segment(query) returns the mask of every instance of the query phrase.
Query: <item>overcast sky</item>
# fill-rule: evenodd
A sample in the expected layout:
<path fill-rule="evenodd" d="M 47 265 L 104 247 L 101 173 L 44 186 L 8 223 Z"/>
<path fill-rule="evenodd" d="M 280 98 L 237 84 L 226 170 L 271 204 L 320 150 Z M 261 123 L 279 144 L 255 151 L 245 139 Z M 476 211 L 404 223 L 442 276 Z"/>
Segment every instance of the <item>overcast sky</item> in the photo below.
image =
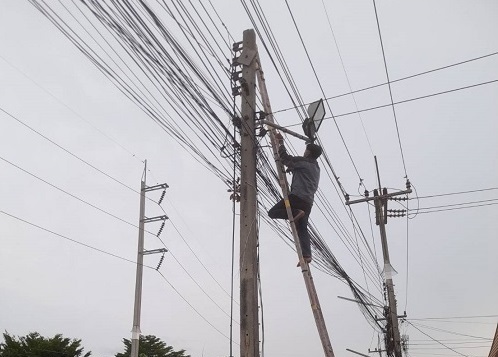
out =
<path fill-rule="evenodd" d="M 71 242 L 63 236 L 135 261 L 138 229 L 122 221 L 138 224 L 139 195 L 125 186 L 139 190 L 144 158 L 149 162 L 148 184 L 169 183 L 163 206 L 169 219 L 161 236 L 169 249 L 161 269 L 169 284 L 153 270 L 144 270 L 141 333 L 157 335 L 176 349 L 184 349 L 193 356 L 220 357 L 229 355 L 230 268 L 232 232 L 232 208 L 226 184 L 207 170 L 130 101 L 28 1 L 0 0 L 0 170 L 1 174 L 0 199 L 0 329 L 19 336 L 35 331 L 47 336 L 58 333 L 83 340 L 83 346 L 97 356 L 107 357 L 122 351 L 121 339 L 131 337 L 136 265 Z M 399 313 L 406 311 L 411 325 L 403 322 L 401 330 L 413 342 L 408 355 L 487 356 L 498 318 L 498 294 L 496 254 L 498 250 L 498 144 L 498 82 L 397 104 L 395 108 L 406 172 L 420 197 L 486 189 L 490 190 L 409 201 L 409 208 L 444 206 L 420 212 L 414 219 L 390 218 L 387 228 L 391 261 L 398 273 L 394 278 Z M 495 0 L 410 2 L 376 1 L 390 81 L 498 52 L 498 4 Z M 327 98 L 387 82 L 373 1 L 290 1 L 288 2 Z M 393 190 L 405 188 L 405 172 L 391 106 L 344 117 L 340 114 L 391 103 L 386 86 L 328 102 L 337 120 L 324 120 L 319 135 L 340 180 L 350 195 L 358 195 L 359 178 L 338 133 L 340 129 L 361 179 L 370 190 L 377 186 L 373 154 L 378 158 L 382 185 Z M 323 356 L 295 252 L 263 223 L 260 234 L 260 263 L 264 318 L 264 353 L 271 357 Z M 351 355 L 346 348 L 366 353 L 377 346 L 377 337 L 355 304 L 336 297 L 352 297 L 347 285 L 315 269 L 314 278 L 336 357 Z M 391 84 L 394 103 L 490 81 L 498 80 L 498 55 L 494 55 Z M 323 97 L 284 0 L 260 2 L 305 103 Z M 350 276 L 366 288 L 362 270 L 316 207 L 311 216 L 334 254 Z M 237 41 L 251 24 L 239 1 L 211 0 L 221 19 Z M 260 45 L 262 63 L 274 112 L 293 106 L 270 60 Z M 378 227 L 371 227 L 366 203 L 353 207 L 362 229 L 381 257 Z M 351 233 L 352 225 L 330 180 L 323 174 L 321 188 Z M 300 124 L 296 111 L 281 111 L 276 116 L 281 125 Z M 146 249 L 162 248 L 161 243 L 152 236 L 146 236 Z M 147 202 L 147 216 L 164 214 L 155 204 Z M 144 263 L 156 267 L 160 256 L 147 256 Z M 302 142 L 288 138 L 297 150 L 302 151 Z M 447 206 L 471 202 L 480 207 Z M 173 27 L 173 20 L 165 16 L 161 21 Z M 238 325 L 234 323 L 234 339 L 238 343 Z M 161 191 L 147 195 L 157 201 Z M 454 351 L 434 342 L 431 337 L 451 347 Z M 238 273 L 234 285 L 238 302 Z M 234 356 L 239 356 L 239 346 L 234 344 Z M 108 175 L 91 168 L 82 159 Z M 235 303 L 235 320 L 240 320 Z M 458 209 L 424 213 L 446 208 Z"/>

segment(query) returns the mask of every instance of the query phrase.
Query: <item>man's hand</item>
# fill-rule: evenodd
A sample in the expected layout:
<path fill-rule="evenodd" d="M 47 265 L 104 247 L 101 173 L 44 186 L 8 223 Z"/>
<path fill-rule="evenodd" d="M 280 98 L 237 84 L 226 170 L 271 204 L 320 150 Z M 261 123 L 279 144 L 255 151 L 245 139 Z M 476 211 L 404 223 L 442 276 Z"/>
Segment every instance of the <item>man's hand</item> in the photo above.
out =
<path fill-rule="evenodd" d="M 284 141 L 284 139 L 282 135 L 281 136 L 281 132 L 280 134 L 279 132 L 275 134 L 275 138 L 280 145 L 283 145 Z"/>

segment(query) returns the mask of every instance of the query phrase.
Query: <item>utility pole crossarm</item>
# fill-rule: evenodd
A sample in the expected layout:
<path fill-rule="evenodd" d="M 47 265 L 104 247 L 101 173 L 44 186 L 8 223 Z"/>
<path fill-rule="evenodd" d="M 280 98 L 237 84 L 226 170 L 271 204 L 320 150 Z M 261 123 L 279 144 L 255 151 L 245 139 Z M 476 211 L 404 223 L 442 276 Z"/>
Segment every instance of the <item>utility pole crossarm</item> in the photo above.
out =
<path fill-rule="evenodd" d="M 366 202 L 371 201 L 378 199 L 386 199 L 397 196 L 402 195 L 404 195 L 412 193 L 412 189 L 407 189 L 407 190 L 390 193 L 384 195 L 380 195 L 376 197 L 366 197 L 362 199 L 354 200 L 345 202 L 346 205 L 350 205 L 358 203 Z"/>
<path fill-rule="evenodd" d="M 166 189 L 170 187 L 166 184 L 157 184 L 159 185 L 151 186 L 146 186 L 144 190 L 145 192 L 157 190 L 162 189 Z"/>
<path fill-rule="evenodd" d="M 165 248 L 161 248 L 157 249 L 149 250 L 145 250 L 141 253 L 144 255 L 148 255 L 162 253 L 168 252 L 169 251 Z"/>
<path fill-rule="evenodd" d="M 359 355 L 365 357 L 371 357 L 369 356 L 364 354 L 353 350 L 347 348 L 346 351 Z"/>
<path fill-rule="evenodd" d="M 161 216 L 152 217 L 148 218 L 144 217 L 143 220 L 144 223 L 149 223 L 159 221 L 164 221 L 169 218 L 165 215 L 161 215 Z"/>

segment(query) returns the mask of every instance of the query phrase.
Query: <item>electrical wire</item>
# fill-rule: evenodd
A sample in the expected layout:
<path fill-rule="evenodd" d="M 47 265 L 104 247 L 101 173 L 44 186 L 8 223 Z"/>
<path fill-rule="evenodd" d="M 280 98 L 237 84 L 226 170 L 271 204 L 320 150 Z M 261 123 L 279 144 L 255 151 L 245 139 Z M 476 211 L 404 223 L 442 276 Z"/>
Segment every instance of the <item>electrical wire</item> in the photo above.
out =
<path fill-rule="evenodd" d="M 470 357 L 469 356 L 461 353 L 443 343 L 429 335 L 421 330 L 416 326 L 408 321 L 406 322 L 409 323 L 409 324 L 421 333 L 428 337 L 432 340 L 436 342 L 441 345 L 447 349 L 452 351 L 459 355 L 466 357 Z"/>
<path fill-rule="evenodd" d="M 378 106 L 364 109 L 360 110 L 360 112 L 370 111 L 387 107 L 394 105 L 402 104 L 414 101 L 428 98 L 444 94 L 446 94 L 462 90 L 473 88 L 480 86 L 494 83 L 498 82 L 498 79 L 492 80 L 461 87 L 443 91 L 429 94 L 404 100 L 397 101 L 392 103 Z M 345 113 L 335 115 L 335 118 L 355 114 L 357 114 L 357 110 L 353 112 Z M 325 117 L 324 119 L 332 119 Z"/>
<path fill-rule="evenodd" d="M 19 221 L 36 228 L 76 244 L 92 250 L 132 264 L 137 265 L 137 262 L 114 253 L 101 249 L 74 239 L 62 234 L 56 232 L 9 213 L 3 210 L 0 210 L 0 213 Z M 217 328 L 188 301 L 164 276 L 161 272 L 156 270 L 155 267 L 150 266 L 145 264 L 142 264 L 143 267 L 151 269 L 158 272 L 164 280 L 196 313 L 206 322 L 214 329 L 224 337 L 229 338 L 224 334 Z"/>
<path fill-rule="evenodd" d="M 430 195 L 422 196 L 418 196 L 415 198 L 409 198 L 409 200 L 416 199 L 421 199 L 439 197 L 456 195 L 472 193 L 488 191 L 494 190 L 498 190 L 498 187 L 494 187 L 490 188 L 478 189 L 473 190 L 454 192 L 446 193 Z"/>
<path fill-rule="evenodd" d="M 443 320 L 452 319 L 463 319 L 482 318 L 498 318 L 498 315 L 470 315 L 466 316 L 459 316 L 439 317 L 431 317 L 415 318 L 411 318 L 408 320 L 415 320 L 413 321 L 420 320 L 436 320 L 445 319 Z"/>
<path fill-rule="evenodd" d="M 421 212 L 417 212 L 417 214 L 423 214 L 440 212 L 458 210 L 462 209 L 475 208 L 480 207 L 493 206 L 498 204 L 498 202 L 493 202 L 495 203 L 480 204 L 472 205 L 461 207 L 448 208 L 438 209 L 429 210 Z M 455 205 L 449 205 L 446 207 L 451 206 L 457 206 Z"/>
<path fill-rule="evenodd" d="M 494 52 L 489 54 L 476 57 L 448 65 L 425 71 L 403 77 L 390 81 L 390 83 L 395 83 L 427 74 L 439 71 L 453 67 L 472 62 L 478 60 L 493 56 L 498 55 L 498 52 Z M 325 98 L 324 100 L 328 101 L 334 99 L 373 89 L 383 86 L 387 85 L 389 82 L 385 82 L 379 84 L 367 87 L 341 94 Z M 274 114 L 294 109 L 297 107 L 290 107 L 273 111 L 272 115 Z M 312 103 L 306 103 L 302 106 L 306 106 Z"/>
<path fill-rule="evenodd" d="M 406 166 L 403 149 L 401 142 L 399 127 L 396 113 L 394 103 L 391 85 L 389 74 L 383 42 L 381 32 L 378 14 L 375 0 L 373 0 L 376 21 L 382 53 L 384 65 L 388 86 L 391 103 L 391 106 L 395 123 L 399 146 L 405 175 L 405 178 L 409 178 L 408 177 Z"/>
<path fill-rule="evenodd" d="M 359 112 L 363 112 L 375 110 L 385 108 L 394 105 L 402 104 L 410 102 L 428 98 L 463 90 L 494 83 L 498 82 L 498 79 L 492 80 L 452 89 L 443 91 L 421 96 L 399 101 L 392 103 L 380 105 L 358 110 L 360 111 L 355 111 L 337 114 L 333 114 L 335 118 L 347 116 L 356 114 Z M 284 126 L 286 128 L 295 127 L 293 126 L 302 125 L 299 123 L 295 123 L 297 124 L 292 124 Z M 333 118 L 332 117 L 324 117 L 323 121 L 324 120 L 328 120 Z"/>
<path fill-rule="evenodd" d="M 358 106 L 355 95 L 354 95 L 351 83 L 348 75 L 346 69 L 343 58 L 339 49 L 339 46 L 333 29 L 331 20 L 325 4 L 324 0 L 322 0 L 322 3 L 329 26 L 334 42 L 345 76 L 349 89 L 352 98 L 356 109 L 359 110 Z M 371 142 L 368 135 L 360 112 L 358 115 L 365 137 L 370 149 L 372 156 L 375 156 L 372 146 Z"/>
<path fill-rule="evenodd" d="M 123 186 L 136 193 L 140 193 L 134 189 L 117 179 L 99 169 L 87 161 L 78 156 L 67 149 L 58 144 L 54 141 L 35 129 L 0 107 L 0 111 L 1 111 L 5 114 L 33 132 L 40 136 L 76 159 L 109 178 L 115 182 Z"/>
<path fill-rule="evenodd" d="M 121 260 L 130 263 L 137 265 L 137 262 L 127 258 L 120 256 L 116 254 L 90 245 L 71 238 L 67 236 L 58 233 L 49 229 L 36 224 L 26 220 L 14 215 L 0 209 L 0 213 L 10 217 L 33 227 L 37 228 L 46 232 L 64 239 L 71 242 L 90 249 Z M 150 266 L 142 265 L 147 268 L 156 269 Z"/>
<path fill-rule="evenodd" d="M 119 217 L 87 201 L 69 192 L 26 170 L 4 158 L 0 156 L 0 160 L 1 160 L 36 179 L 69 196 L 95 209 L 135 228 L 140 228 L 137 225 Z M 159 236 L 145 229 L 144 232 L 157 237 L 163 245 L 170 253 L 177 263 L 206 296 L 225 314 L 228 314 L 223 309 L 205 290 L 187 270 L 165 244 Z M 215 282 L 216 282 L 221 289 L 226 292 L 221 285 L 201 261 L 189 245 L 175 226 L 174 227 L 190 250 Z"/>
<path fill-rule="evenodd" d="M 414 323 L 407 320 L 408 321 L 406 322 L 415 327 L 414 325 L 435 331 L 442 332 L 449 334 L 466 337 L 470 337 L 475 339 L 488 341 L 492 341 L 492 339 L 483 337 L 460 333 L 444 329 L 434 327 L 425 325 L 418 323 Z"/>
<path fill-rule="evenodd" d="M 458 206 L 476 204 L 476 203 L 493 202 L 498 201 L 498 197 L 494 199 L 480 200 L 476 201 L 472 201 L 460 203 L 450 204 L 434 206 L 426 207 L 421 207 L 416 210 L 431 210 L 435 208 L 440 208 L 453 207 Z"/>
<path fill-rule="evenodd" d="M 133 11 L 129 4 L 113 7 L 101 3 L 85 2 L 83 7 L 100 22 L 98 34 L 108 33 L 121 47 L 121 53 L 128 56 L 133 60 L 130 66 L 118 66 L 119 73 L 79 35 L 48 6 L 33 0 L 31 2 L 79 49 L 84 53 L 111 82 L 141 109 L 169 135 L 173 137 L 187 152 L 226 183 L 230 187 L 231 168 L 236 160 L 235 148 L 228 147 L 227 157 L 219 158 L 219 152 L 227 140 L 236 142 L 231 133 L 207 100 L 205 93 L 210 93 L 223 110 L 223 114 L 231 117 L 236 114 L 230 106 L 226 93 L 218 83 L 222 77 L 211 75 L 211 68 L 204 62 L 211 46 L 203 46 L 203 50 L 193 51 L 200 62 L 195 61 L 165 27 L 150 7 L 142 6 Z M 338 264 L 316 229 L 312 238 L 318 256 L 317 263 L 332 276 L 338 276 L 349 285 L 358 296 L 366 302 L 373 298 L 351 279 Z M 276 177 L 274 170 L 264 156 L 260 156 L 262 165 L 258 169 L 258 185 L 262 184 L 265 189 L 260 193 L 261 208 L 262 210 L 279 195 L 272 177 Z M 202 36 L 194 39 L 200 28 L 193 25 L 193 17 L 185 13 L 185 8 L 179 4 L 169 9 L 169 16 L 173 15 L 176 23 L 183 21 L 180 31 L 186 36 L 190 36 L 191 44 L 204 42 L 208 39 Z M 144 77 L 139 80 L 124 80 L 134 77 L 128 74 L 133 63 Z M 263 215 L 263 220 L 284 237 L 288 236 L 284 226 L 276 226 Z M 297 89 L 287 68 L 284 73 L 295 94 L 299 97 Z M 169 113 L 168 107 L 182 122 L 188 131 L 181 129 Z M 264 26 L 270 38 L 274 38 L 268 25 Z M 273 48 L 279 53 L 277 41 L 271 41 Z M 280 56 L 278 61 L 286 68 L 284 57 Z M 258 11 L 259 18 L 265 23 L 264 13 Z M 150 87 L 145 86 L 145 79 L 151 83 Z M 220 68 L 220 73 L 226 73 L 226 68 Z M 107 50 L 104 55 L 108 56 L 113 53 Z M 166 102 L 169 107 L 162 106 L 161 101 Z M 193 135 L 197 142 L 190 140 Z M 252 2 L 253 6 L 259 6 L 256 2 Z M 104 43 L 100 42 L 101 46 L 109 46 Z M 203 75 L 202 71 L 206 71 L 208 76 Z M 338 227 L 344 226 L 338 221 Z M 332 174 L 337 177 L 332 168 Z M 219 65 L 221 61 L 214 61 Z"/>
<path fill-rule="evenodd" d="M 310 56 L 294 17 L 293 13 L 287 0 L 285 0 L 286 5 L 293 22 L 295 28 L 297 32 L 307 57 L 320 89 L 324 97 L 326 97 L 323 87 L 317 73 Z M 346 143 L 343 135 L 339 127 L 328 101 L 326 101 L 329 111 L 334 122 L 347 153 L 358 177 L 362 182 L 362 179 L 348 147 Z"/>

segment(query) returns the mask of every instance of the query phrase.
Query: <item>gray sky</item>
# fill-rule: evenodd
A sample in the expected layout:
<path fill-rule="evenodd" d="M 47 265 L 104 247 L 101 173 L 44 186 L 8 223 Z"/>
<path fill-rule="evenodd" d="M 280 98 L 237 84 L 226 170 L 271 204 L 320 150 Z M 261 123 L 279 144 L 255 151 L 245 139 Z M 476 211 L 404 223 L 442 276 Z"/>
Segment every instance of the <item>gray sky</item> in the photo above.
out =
<path fill-rule="evenodd" d="M 167 182 L 169 186 L 163 206 L 170 219 L 161 236 L 170 250 L 161 269 L 171 286 L 154 271 L 144 270 L 142 333 L 157 335 L 171 345 L 194 356 L 219 357 L 228 355 L 229 297 L 210 276 L 188 248 L 186 242 L 223 288 L 229 292 L 232 227 L 232 210 L 225 184 L 203 167 L 120 92 L 51 23 L 27 1 L 1 0 L 0 23 L 0 133 L 1 208 L 0 223 L 2 246 L 0 253 L 0 328 L 18 336 L 35 330 L 46 336 L 58 333 L 84 340 L 82 344 L 96 356 L 110 356 L 122 350 L 121 338 L 131 336 L 135 265 L 88 249 L 4 214 L 12 215 L 67 237 L 135 261 L 138 229 L 91 207 L 20 170 L 15 165 L 127 222 L 138 223 L 139 195 L 88 166 L 19 123 L 13 116 L 130 188 L 139 190 L 144 158 L 149 163 L 148 184 Z M 497 256 L 497 205 L 478 207 L 420 214 L 411 220 L 392 218 L 387 225 L 391 262 L 399 274 L 394 277 L 399 312 L 406 310 L 409 319 L 493 315 L 489 318 L 437 320 L 410 320 L 415 326 L 403 324 L 402 330 L 411 340 L 410 356 L 459 354 L 433 342 L 416 328 L 467 356 L 487 356 L 491 342 L 463 335 L 492 338 L 498 317 Z M 399 104 L 395 107 L 407 173 L 420 197 L 498 187 L 497 146 L 498 84 L 494 83 Z M 498 4 L 493 1 L 448 1 L 376 2 L 389 74 L 393 80 L 496 52 L 498 48 Z M 290 1 L 290 6 L 327 97 L 350 92 L 345 70 L 352 90 L 387 82 L 372 1 L 328 1 L 325 5 L 340 53 L 339 57 L 322 1 Z M 260 236 L 260 251 L 264 315 L 264 351 L 267 356 L 320 356 L 322 352 L 295 253 L 263 223 Z M 335 118 L 361 177 L 371 190 L 376 184 L 373 154 L 378 156 L 383 186 L 403 190 L 405 176 L 391 107 Z M 314 269 L 314 277 L 336 356 L 347 356 L 346 347 L 365 353 L 377 346 L 377 338 L 355 304 L 337 299 L 338 295 L 351 297 L 349 289 L 337 280 Z M 498 56 L 490 57 L 391 84 L 394 103 L 498 79 Z M 284 1 L 271 1 L 261 5 L 305 103 L 323 97 Z M 327 119 L 320 128 L 320 137 L 345 190 L 357 196 L 359 180 L 333 120 Z M 316 207 L 311 215 L 323 237 L 349 275 L 366 288 L 362 270 Z M 232 35 L 240 41 L 244 29 L 253 27 L 239 2 L 211 1 Z M 293 106 L 260 43 L 260 49 L 273 110 L 285 109 Z M 420 208 L 498 199 L 498 190 L 420 199 Z M 387 86 L 359 93 L 354 98 L 359 109 L 391 103 Z M 323 174 L 321 187 L 344 224 L 353 233 L 351 223 L 329 179 Z M 329 102 L 335 116 L 357 110 L 351 95 Z M 372 242 L 367 205 L 353 207 L 367 238 Z M 299 118 L 293 110 L 276 114 L 281 125 L 299 124 Z M 161 248 L 159 240 L 146 236 L 146 249 Z M 157 206 L 148 202 L 147 216 L 163 214 Z M 160 256 L 146 257 L 145 263 L 155 267 Z M 381 247 L 376 225 L 372 226 L 376 248 Z M 300 152 L 303 144 L 288 138 Z M 238 324 L 234 325 L 234 337 L 238 343 Z M 171 17 L 161 20 L 174 28 Z M 239 346 L 234 344 L 234 355 L 239 356 Z M 148 197 L 159 199 L 160 191 Z"/>

